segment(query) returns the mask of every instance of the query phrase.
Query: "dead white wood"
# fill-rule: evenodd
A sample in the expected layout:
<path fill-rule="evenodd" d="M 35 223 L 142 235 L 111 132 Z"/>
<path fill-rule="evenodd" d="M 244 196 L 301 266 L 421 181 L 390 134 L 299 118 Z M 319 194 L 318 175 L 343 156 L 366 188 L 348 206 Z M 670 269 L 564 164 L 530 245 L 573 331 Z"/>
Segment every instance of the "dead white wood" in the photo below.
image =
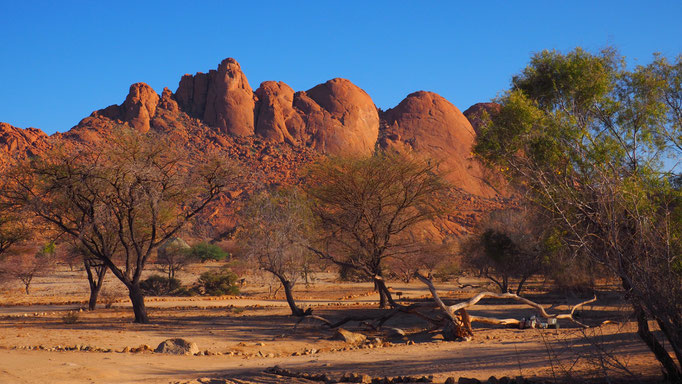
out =
<path fill-rule="evenodd" d="M 521 302 L 535 309 L 541 317 L 547 318 L 564 319 L 568 320 L 584 328 L 590 328 L 576 319 L 572 316 L 578 308 L 596 301 L 596 295 L 591 299 L 579 303 L 572 307 L 569 313 L 559 314 L 549 314 L 542 305 L 512 293 L 505 293 L 483 292 L 479 293 L 471 299 L 449 306 L 444 303 L 439 296 L 435 287 L 431 279 L 417 273 L 414 275 L 425 284 L 429 289 L 436 303 L 450 319 L 455 319 L 455 313 L 460 310 L 468 308 L 475 305 L 484 298 L 509 299 Z M 470 321 L 502 325 L 519 324 L 521 321 L 514 319 L 501 319 L 470 315 Z"/>

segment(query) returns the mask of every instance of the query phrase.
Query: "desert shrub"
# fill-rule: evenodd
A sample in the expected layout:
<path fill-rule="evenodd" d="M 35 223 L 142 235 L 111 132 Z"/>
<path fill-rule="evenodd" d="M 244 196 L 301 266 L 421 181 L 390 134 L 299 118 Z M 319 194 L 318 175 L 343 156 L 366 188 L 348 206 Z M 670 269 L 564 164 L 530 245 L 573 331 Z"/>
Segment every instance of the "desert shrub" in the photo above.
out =
<path fill-rule="evenodd" d="M 214 261 L 218 261 L 230 258 L 230 254 L 217 245 L 206 242 L 202 242 L 190 247 L 189 254 L 192 259 L 196 259 L 202 261 L 200 262 L 205 262 L 210 260 Z"/>
<path fill-rule="evenodd" d="M 218 271 L 210 271 L 202 273 L 199 278 L 195 288 L 202 294 L 215 296 L 224 295 L 234 295 L 239 294 L 239 289 L 236 283 L 239 277 L 229 269 L 223 269 Z"/>
<path fill-rule="evenodd" d="M 459 263 L 452 262 L 446 263 L 437 268 L 433 274 L 434 278 L 444 282 L 449 280 L 461 274 L 461 270 L 458 264 Z"/>
<path fill-rule="evenodd" d="M 173 295 L 174 292 L 180 288 L 181 288 L 181 284 L 179 280 L 175 278 L 168 278 L 163 276 L 157 275 L 153 275 L 148 278 L 144 280 L 140 283 L 140 286 L 143 291 L 145 295 L 156 296 Z"/>
<path fill-rule="evenodd" d="M 99 300 L 103 304 L 106 309 L 110 309 L 115 303 L 124 298 L 123 296 L 112 290 L 106 288 L 101 290 L 99 294 Z"/>
<path fill-rule="evenodd" d="M 70 311 L 68 312 L 62 316 L 62 321 L 66 324 L 74 324 L 78 322 L 80 314 L 76 311 Z"/>

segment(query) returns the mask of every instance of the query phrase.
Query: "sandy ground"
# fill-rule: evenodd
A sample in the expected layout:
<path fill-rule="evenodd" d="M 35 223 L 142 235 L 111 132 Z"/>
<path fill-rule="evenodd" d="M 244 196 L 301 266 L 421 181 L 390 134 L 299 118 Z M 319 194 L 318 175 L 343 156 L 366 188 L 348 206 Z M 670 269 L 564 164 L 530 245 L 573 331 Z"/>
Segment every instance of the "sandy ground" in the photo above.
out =
<path fill-rule="evenodd" d="M 242 298 L 148 298 L 147 303 L 152 324 L 133 324 L 131 311 L 126 300 L 117 301 L 112 308 L 80 312 L 76 324 L 65 324 L 64 315 L 83 306 L 87 295 L 87 284 L 81 272 L 62 269 L 51 277 L 36 280 L 31 295 L 22 294 L 19 286 L 6 286 L 0 297 L 0 383 L 184 383 L 211 378 L 216 382 L 261 383 L 310 382 L 263 373 L 265 368 L 277 365 L 296 371 L 337 375 L 347 372 L 365 373 L 372 376 L 433 375 L 435 382 L 442 382 L 448 377 L 518 376 L 571 380 L 579 378 L 604 376 L 604 366 L 613 377 L 625 377 L 627 369 L 639 378 L 654 378 L 660 371 L 656 362 L 635 334 L 636 327 L 624 317 L 623 306 L 612 292 L 601 292 L 599 301 L 583 310 L 581 319 L 594 325 L 608 318 L 623 321 L 584 331 L 563 322 L 560 330 L 519 330 L 475 325 L 475 339 L 469 342 L 444 342 L 439 334 L 422 332 L 425 323 L 415 317 L 403 316 L 392 319 L 384 327 L 399 327 L 408 333 L 407 338 L 392 338 L 385 330 L 375 331 L 354 322 L 345 328 L 383 339 L 380 348 L 354 348 L 340 341 L 329 340 L 333 332 L 312 321 L 303 322 L 293 331 L 296 320 L 289 316 L 285 301 L 278 297 L 269 299 L 267 281 L 252 278 Z M 307 287 L 300 285 L 296 293 L 302 306 L 313 307 L 315 314 L 338 320 L 348 315 L 375 315 L 380 313 L 370 284 L 338 283 L 328 276 Z M 120 352 L 146 344 L 154 348 L 164 339 L 181 337 L 197 343 L 205 356 L 175 356 L 146 352 Z M 521 318 L 530 316 L 533 311 L 514 303 L 489 301 L 472 308 L 472 314 Z M 581 299 L 530 291 L 527 297 L 547 305 L 554 312 L 563 311 Z M 429 293 L 420 283 L 393 283 L 394 289 L 409 299 L 424 297 Z M 444 295 L 456 300 L 471 297 L 479 287 L 462 290 L 457 283 L 438 284 Z M 63 351 L 77 346 L 98 351 Z M 111 280 L 106 289 L 119 289 Z"/>

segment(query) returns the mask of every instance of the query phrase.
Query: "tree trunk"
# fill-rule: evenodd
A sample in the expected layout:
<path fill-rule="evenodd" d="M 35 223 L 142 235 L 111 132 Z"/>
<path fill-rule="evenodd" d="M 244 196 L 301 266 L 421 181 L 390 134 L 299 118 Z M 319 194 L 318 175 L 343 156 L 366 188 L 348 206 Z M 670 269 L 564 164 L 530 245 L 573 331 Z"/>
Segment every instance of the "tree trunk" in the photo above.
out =
<path fill-rule="evenodd" d="M 301 317 L 305 315 L 304 311 L 296 305 L 292 290 L 292 283 L 283 278 L 279 277 L 280 280 L 284 289 L 287 302 L 293 314 L 291 315 Z"/>
<path fill-rule="evenodd" d="M 103 283 L 107 270 L 106 266 L 102 264 L 97 265 L 93 265 L 91 260 L 84 260 L 84 264 L 88 279 L 90 290 L 90 295 L 88 303 L 88 309 L 91 311 L 95 310 L 99 293 L 101 290 Z M 93 268 L 95 273 L 93 275 Z"/>
<path fill-rule="evenodd" d="M 132 304 L 135 317 L 134 323 L 148 324 L 149 320 L 144 302 L 144 296 L 138 282 L 137 284 L 128 285 L 129 292 L 129 296 Z"/>
<path fill-rule="evenodd" d="M 380 308 L 385 308 L 389 305 L 393 307 L 397 306 L 389 290 L 384 281 L 380 278 L 375 278 L 374 281 L 375 287 L 378 291 L 380 295 Z"/>
<path fill-rule="evenodd" d="M 657 360 L 662 364 L 667 380 L 675 383 L 682 382 L 682 373 L 664 347 L 659 342 L 650 330 L 646 314 L 643 308 L 637 305 L 633 305 L 635 310 L 638 328 L 637 332 L 640 337 L 654 354 Z"/>
<path fill-rule="evenodd" d="M 516 291 L 516 295 L 520 295 L 522 290 L 525 283 L 529 277 L 530 276 L 523 276 L 519 282 Z"/>

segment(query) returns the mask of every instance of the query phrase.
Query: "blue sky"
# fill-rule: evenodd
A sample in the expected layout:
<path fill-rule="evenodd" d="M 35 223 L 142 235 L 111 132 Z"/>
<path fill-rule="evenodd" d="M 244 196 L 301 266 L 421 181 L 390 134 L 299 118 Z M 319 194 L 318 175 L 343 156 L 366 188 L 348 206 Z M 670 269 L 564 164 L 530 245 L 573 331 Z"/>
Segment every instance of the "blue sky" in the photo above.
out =
<path fill-rule="evenodd" d="M 333 77 L 345 77 L 367 91 L 380 109 L 393 107 L 412 91 L 425 90 L 437 92 L 463 110 L 477 102 L 490 100 L 509 85 L 510 78 L 526 65 L 532 53 L 545 49 L 569 50 L 579 45 L 593 51 L 609 45 L 615 46 L 634 64 L 646 64 L 654 51 L 671 57 L 682 53 L 682 2 L 676 1 L 466 1 L 261 1 L 257 2 L 119 1 L 115 2 L 85 1 L 41 2 L 0 0 L 0 15 L 3 26 L 0 41 L 2 83 L 0 87 L 0 120 L 21 127 L 38 127 L 49 133 L 67 130 L 96 109 L 123 102 L 130 84 L 142 81 L 151 85 L 159 94 L 165 85 L 175 92 L 181 75 L 215 68 L 224 57 L 236 57 L 254 89 L 265 80 L 282 80 L 297 90 L 306 90 Z"/>

